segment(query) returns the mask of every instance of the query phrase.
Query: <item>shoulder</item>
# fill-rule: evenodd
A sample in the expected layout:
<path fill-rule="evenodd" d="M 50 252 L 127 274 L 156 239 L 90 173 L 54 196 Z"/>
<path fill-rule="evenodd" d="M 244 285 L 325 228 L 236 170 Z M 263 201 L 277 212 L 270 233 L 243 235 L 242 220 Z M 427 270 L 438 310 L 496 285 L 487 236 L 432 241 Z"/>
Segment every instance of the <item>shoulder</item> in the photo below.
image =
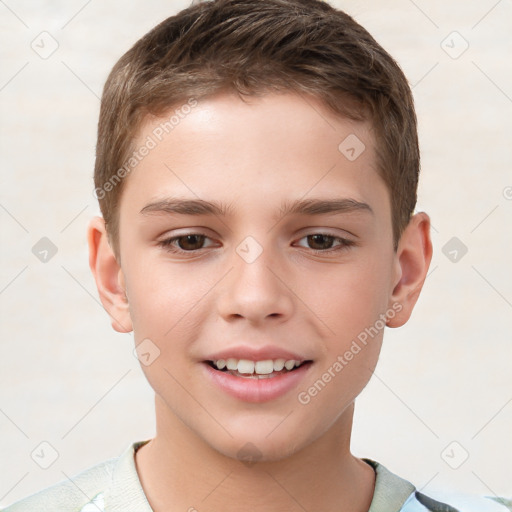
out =
<path fill-rule="evenodd" d="M 133 442 L 120 456 L 96 465 L 72 477 L 13 504 L 2 511 L 5 512 L 99 512 L 110 511 L 135 512 L 152 512 L 143 490 L 137 473 L 134 456 L 138 448 L 150 440 Z"/>
<path fill-rule="evenodd" d="M 44 511 L 60 512 L 79 511 L 89 503 L 101 500 L 102 492 L 108 487 L 111 480 L 112 472 L 117 460 L 118 459 L 114 458 L 96 465 L 68 479 L 42 490 L 7 507 L 3 512 L 21 512 Z M 96 512 L 99 510 L 95 507 Z"/>
<path fill-rule="evenodd" d="M 437 492 L 427 495 L 419 491 L 415 491 L 404 505 L 400 512 L 512 512 L 512 500 L 498 497 L 482 496 L 460 493 L 443 493 Z"/>
<path fill-rule="evenodd" d="M 365 458 L 363 460 L 375 468 L 376 478 L 373 500 L 370 507 L 369 512 L 388 512 L 392 510 L 398 512 L 512 512 L 512 499 L 498 497 L 480 496 L 461 493 L 437 491 L 425 493 L 418 491 L 413 484 L 391 472 L 383 465 L 373 460 Z"/>

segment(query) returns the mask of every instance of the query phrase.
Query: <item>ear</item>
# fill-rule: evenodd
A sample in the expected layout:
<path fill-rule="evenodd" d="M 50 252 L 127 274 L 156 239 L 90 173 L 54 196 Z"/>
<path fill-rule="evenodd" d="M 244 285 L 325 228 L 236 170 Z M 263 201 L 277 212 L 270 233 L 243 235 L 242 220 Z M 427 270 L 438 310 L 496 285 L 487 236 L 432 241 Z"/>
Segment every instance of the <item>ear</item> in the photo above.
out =
<path fill-rule="evenodd" d="M 89 265 L 94 277 L 102 304 L 105 309 L 111 318 L 112 327 L 117 331 L 121 333 L 126 333 L 131 332 L 133 328 L 130 316 L 128 301 L 125 291 L 124 276 L 120 266 L 109 243 L 104 219 L 100 217 L 94 217 L 90 222 L 87 234 L 89 249 Z"/>
<path fill-rule="evenodd" d="M 396 313 L 392 318 L 388 318 L 387 323 L 388 327 L 400 327 L 408 321 L 422 289 L 432 257 L 432 244 L 430 234 L 430 217 L 425 213 L 421 212 L 413 216 L 400 239 L 395 258 L 397 274 L 389 305 Z"/>

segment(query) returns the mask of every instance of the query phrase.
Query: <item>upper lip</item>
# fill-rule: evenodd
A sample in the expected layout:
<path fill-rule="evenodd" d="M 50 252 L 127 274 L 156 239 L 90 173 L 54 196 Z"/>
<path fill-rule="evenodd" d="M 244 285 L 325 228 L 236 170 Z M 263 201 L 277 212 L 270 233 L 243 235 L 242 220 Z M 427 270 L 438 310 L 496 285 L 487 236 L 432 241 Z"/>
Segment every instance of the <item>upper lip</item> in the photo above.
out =
<path fill-rule="evenodd" d="M 309 359 L 297 354 L 281 348 L 273 346 L 267 346 L 258 348 L 243 346 L 235 346 L 233 347 L 224 349 L 211 355 L 206 358 L 207 361 L 216 361 L 220 359 L 226 360 L 230 358 L 256 361 L 269 360 L 283 359 L 287 361 L 292 360 L 303 362 L 309 360 Z"/>

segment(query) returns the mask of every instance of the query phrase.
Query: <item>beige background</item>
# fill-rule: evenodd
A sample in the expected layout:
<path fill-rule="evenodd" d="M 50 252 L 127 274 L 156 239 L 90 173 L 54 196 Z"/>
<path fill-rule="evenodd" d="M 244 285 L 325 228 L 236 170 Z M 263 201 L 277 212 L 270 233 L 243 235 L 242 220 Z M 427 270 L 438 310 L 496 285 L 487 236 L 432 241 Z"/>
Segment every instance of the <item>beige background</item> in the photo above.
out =
<path fill-rule="evenodd" d="M 357 456 L 375 458 L 431 495 L 448 489 L 490 495 L 512 495 L 510 461 L 512 457 L 512 171 L 512 72 L 510 67 L 512 4 L 509 0 L 453 1 L 366 0 L 333 2 L 365 26 L 402 65 L 413 87 L 417 104 L 423 160 L 418 209 L 428 211 L 432 217 L 435 252 L 430 275 L 411 321 L 401 329 L 388 331 L 376 375 L 360 397 L 356 410 L 353 450 Z M 151 437 L 154 427 L 152 394 L 133 355 L 131 336 L 114 333 L 99 303 L 87 262 L 85 227 L 98 208 L 92 194 L 92 175 L 99 97 L 108 72 L 123 52 L 158 22 L 187 5 L 188 1 L 51 1 L 7 0 L 0 2 L 1 207 L 0 297 L 2 350 L 0 360 L 0 505 L 6 504 L 122 452 L 131 441 Z M 59 251 L 44 264 L 31 251 L 42 237 L 48 237 Z M 454 263 L 443 252 L 444 245 L 456 236 L 469 250 Z M 42 469 L 29 455 L 37 448 L 41 462 L 50 463 L 51 448 L 38 446 L 46 440 L 60 455 L 48 469 Z M 58 49 L 50 56 L 44 54 L 58 43 Z"/>

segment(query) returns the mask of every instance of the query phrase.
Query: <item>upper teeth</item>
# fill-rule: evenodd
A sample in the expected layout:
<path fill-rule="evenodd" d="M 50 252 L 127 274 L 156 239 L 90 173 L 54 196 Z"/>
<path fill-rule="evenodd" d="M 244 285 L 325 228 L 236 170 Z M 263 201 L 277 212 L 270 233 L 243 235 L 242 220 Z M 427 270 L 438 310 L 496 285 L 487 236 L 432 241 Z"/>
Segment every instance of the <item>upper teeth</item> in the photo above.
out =
<path fill-rule="evenodd" d="M 266 374 L 270 374 L 275 371 L 280 371 L 284 368 L 291 370 L 295 367 L 300 365 L 302 363 L 297 360 L 287 360 L 283 359 L 269 360 L 254 361 L 242 359 L 228 358 L 227 360 L 221 359 L 212 362 L 220 370 L 226 368 L 230 370 L 238 371 L 239 373 L 248 374 L 254 373 L 263 375 Z"/>

